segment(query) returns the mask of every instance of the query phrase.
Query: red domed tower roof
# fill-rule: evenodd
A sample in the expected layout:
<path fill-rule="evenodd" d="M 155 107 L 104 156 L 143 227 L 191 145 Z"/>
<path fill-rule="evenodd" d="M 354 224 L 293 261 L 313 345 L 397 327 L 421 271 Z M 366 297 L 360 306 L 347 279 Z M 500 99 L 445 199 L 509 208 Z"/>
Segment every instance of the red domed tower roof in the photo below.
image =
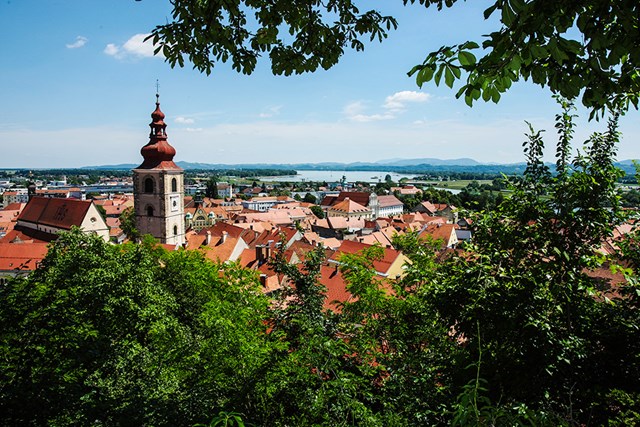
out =
<path fill-rule="evenodd" d="M 151 115 L 152 121 L 149 125 L 151 129 L 149 137 L 149 142 L 140 150 L 145 161 L 136 169 L 181 169 L 172 161 L 177 151 L 167 142 L 166 125 L 164 121 L 165 115 L 160 109 L 159 96 L 160 95 L 156 94 L 157 99 L 156 104 L 156 108 Z"/>

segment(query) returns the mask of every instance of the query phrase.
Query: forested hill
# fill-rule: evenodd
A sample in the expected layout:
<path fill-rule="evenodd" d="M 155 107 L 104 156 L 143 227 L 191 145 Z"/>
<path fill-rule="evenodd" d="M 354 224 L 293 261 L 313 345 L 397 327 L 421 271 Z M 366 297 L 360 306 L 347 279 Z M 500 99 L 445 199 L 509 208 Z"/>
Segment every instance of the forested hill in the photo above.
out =
<path fill-rule="evenodd" d="M 308 170 L 372 171 L 380 171 L 415 174 L 435 172 L 440 173 L 460 173 L 503 174 L 510 175 L 523 173 L 526 167 L 526 163 L 500 164 L 482 164 L 470 159 L 442 160 L 438 159 L 408 159 L 402 160 L 395 159 L 371 163 L 364 162 L 346 163 L 331 162 L 315 163 L 281 164 L 262 163 L 258 164 L 216 164 L 208 163 L 176 162 L 179 166 L 187 170 L 252 170 L 256 169 L 273 170 L 273 175 L 282 175 L 277 171 Z M 129 170 L 138 166 L 133 164 L 119 164 L 115 165 L 88 166 L 81 169 L 110 170 Z M 631 160 L 624 160 L 615 163 L 615 166 L 623 170 L 627 175 L 633 175 L 636 171 Z M 549 168 L 553 171 L 555 167 L 553 163 L 548 163 Z M 430 161 L 430 163 L 418 163 L 422 161 Z"/>

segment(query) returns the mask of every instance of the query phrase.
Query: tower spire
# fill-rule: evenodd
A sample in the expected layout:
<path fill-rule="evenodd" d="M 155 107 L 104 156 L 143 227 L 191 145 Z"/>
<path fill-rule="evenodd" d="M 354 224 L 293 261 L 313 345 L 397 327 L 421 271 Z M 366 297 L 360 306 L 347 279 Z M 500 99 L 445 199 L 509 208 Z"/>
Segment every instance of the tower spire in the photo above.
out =
<path fill-rule="evenodd" d="M 141 153 L 144 159 L 143 163 L 138 167 L 145 169 L 157 168 L 170 169 L 180 169 L 172 160 L 176 153 L 175 149 L 168 143 L 166 129 L 167 125 L 164 121 L 165 115 L 160 108 L 159 93 L 156 93 L 156 107 L 151 115 L 152 121 L 149 125 L 150 127 L 149 142 L 141 149 Z M 159 90 L 159 84 L 156 82 L 157 90 Z"/>

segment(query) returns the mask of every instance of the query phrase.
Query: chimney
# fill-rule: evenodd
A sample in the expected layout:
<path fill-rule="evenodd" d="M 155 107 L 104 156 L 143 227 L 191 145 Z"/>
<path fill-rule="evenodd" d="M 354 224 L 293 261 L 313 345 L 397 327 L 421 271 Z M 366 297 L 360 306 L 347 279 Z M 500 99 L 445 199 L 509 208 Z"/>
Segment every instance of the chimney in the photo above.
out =
<path fill-rule="evenodd" d="M 223 231 L 222 234 L 221 239 L 221 243 L 225 243 L 228 237 L 228 233 L 227 231 Z"/>
<path fill-rule="evenodd" d="M 206 234 L 205 244 L 208 246 L 210 244 L 211 240 L 211 232 L 209 231 L 207 231 Z"/>
<path fill-rule="evenodd" d="M 258 265 L 260 265 L 264 262 L 264 258 L 263 245 L 256 245 L 255 249 L 256 253 L 256 260 L 258 261 Z"/>
<path fill-rule="evenodd" d="M 266 288 L 267 276 L 266 274 L 261 274 L 260 277 L 260 283 L 263 288 Z"/>
<path fill-rule="evenodd" d="M 35 184 L 32 184 L 28 186 L 28 200 L 31 201 L 31 200 L 36 194 L 36 188 Z"/>
<path fill-rule="evenodd" d="M 270 259 L 271 255 L 271 253 L 274 241 L 273 240 L 269 240 L 266 246 L 265 260 L 266 260 Z"/>

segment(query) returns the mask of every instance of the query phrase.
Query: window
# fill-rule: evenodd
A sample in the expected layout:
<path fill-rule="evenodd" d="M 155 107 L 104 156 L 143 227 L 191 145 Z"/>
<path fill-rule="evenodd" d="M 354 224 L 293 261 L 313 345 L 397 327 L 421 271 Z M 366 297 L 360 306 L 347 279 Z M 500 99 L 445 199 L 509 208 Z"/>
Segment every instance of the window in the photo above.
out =
<path fill-rule="evenodd" d="M 154 180 L 151 178 L 149 177 L 145 179 L 144 184 L 144 192 L 147 193 L 153 193 L 154 191 Z"/>
<path fill-rule="evenodd" d="M 173 178 L 171 184 L 171 191 L 173 192 L 177 192 L 177 182 L 176 178 Z"/>
<path fill-rule="evenodd" d="M 174 225 L 173 230 L 173 232 L 174 236 L 178 234 L 178 229 L 177 225 Z"/>
<path fill-rule="evenodd" d="M 152 206 L 149 206 L 146 208 L 147 212 L 147 216 L 152 217 L 154 214 L 154 210 Z"/>

